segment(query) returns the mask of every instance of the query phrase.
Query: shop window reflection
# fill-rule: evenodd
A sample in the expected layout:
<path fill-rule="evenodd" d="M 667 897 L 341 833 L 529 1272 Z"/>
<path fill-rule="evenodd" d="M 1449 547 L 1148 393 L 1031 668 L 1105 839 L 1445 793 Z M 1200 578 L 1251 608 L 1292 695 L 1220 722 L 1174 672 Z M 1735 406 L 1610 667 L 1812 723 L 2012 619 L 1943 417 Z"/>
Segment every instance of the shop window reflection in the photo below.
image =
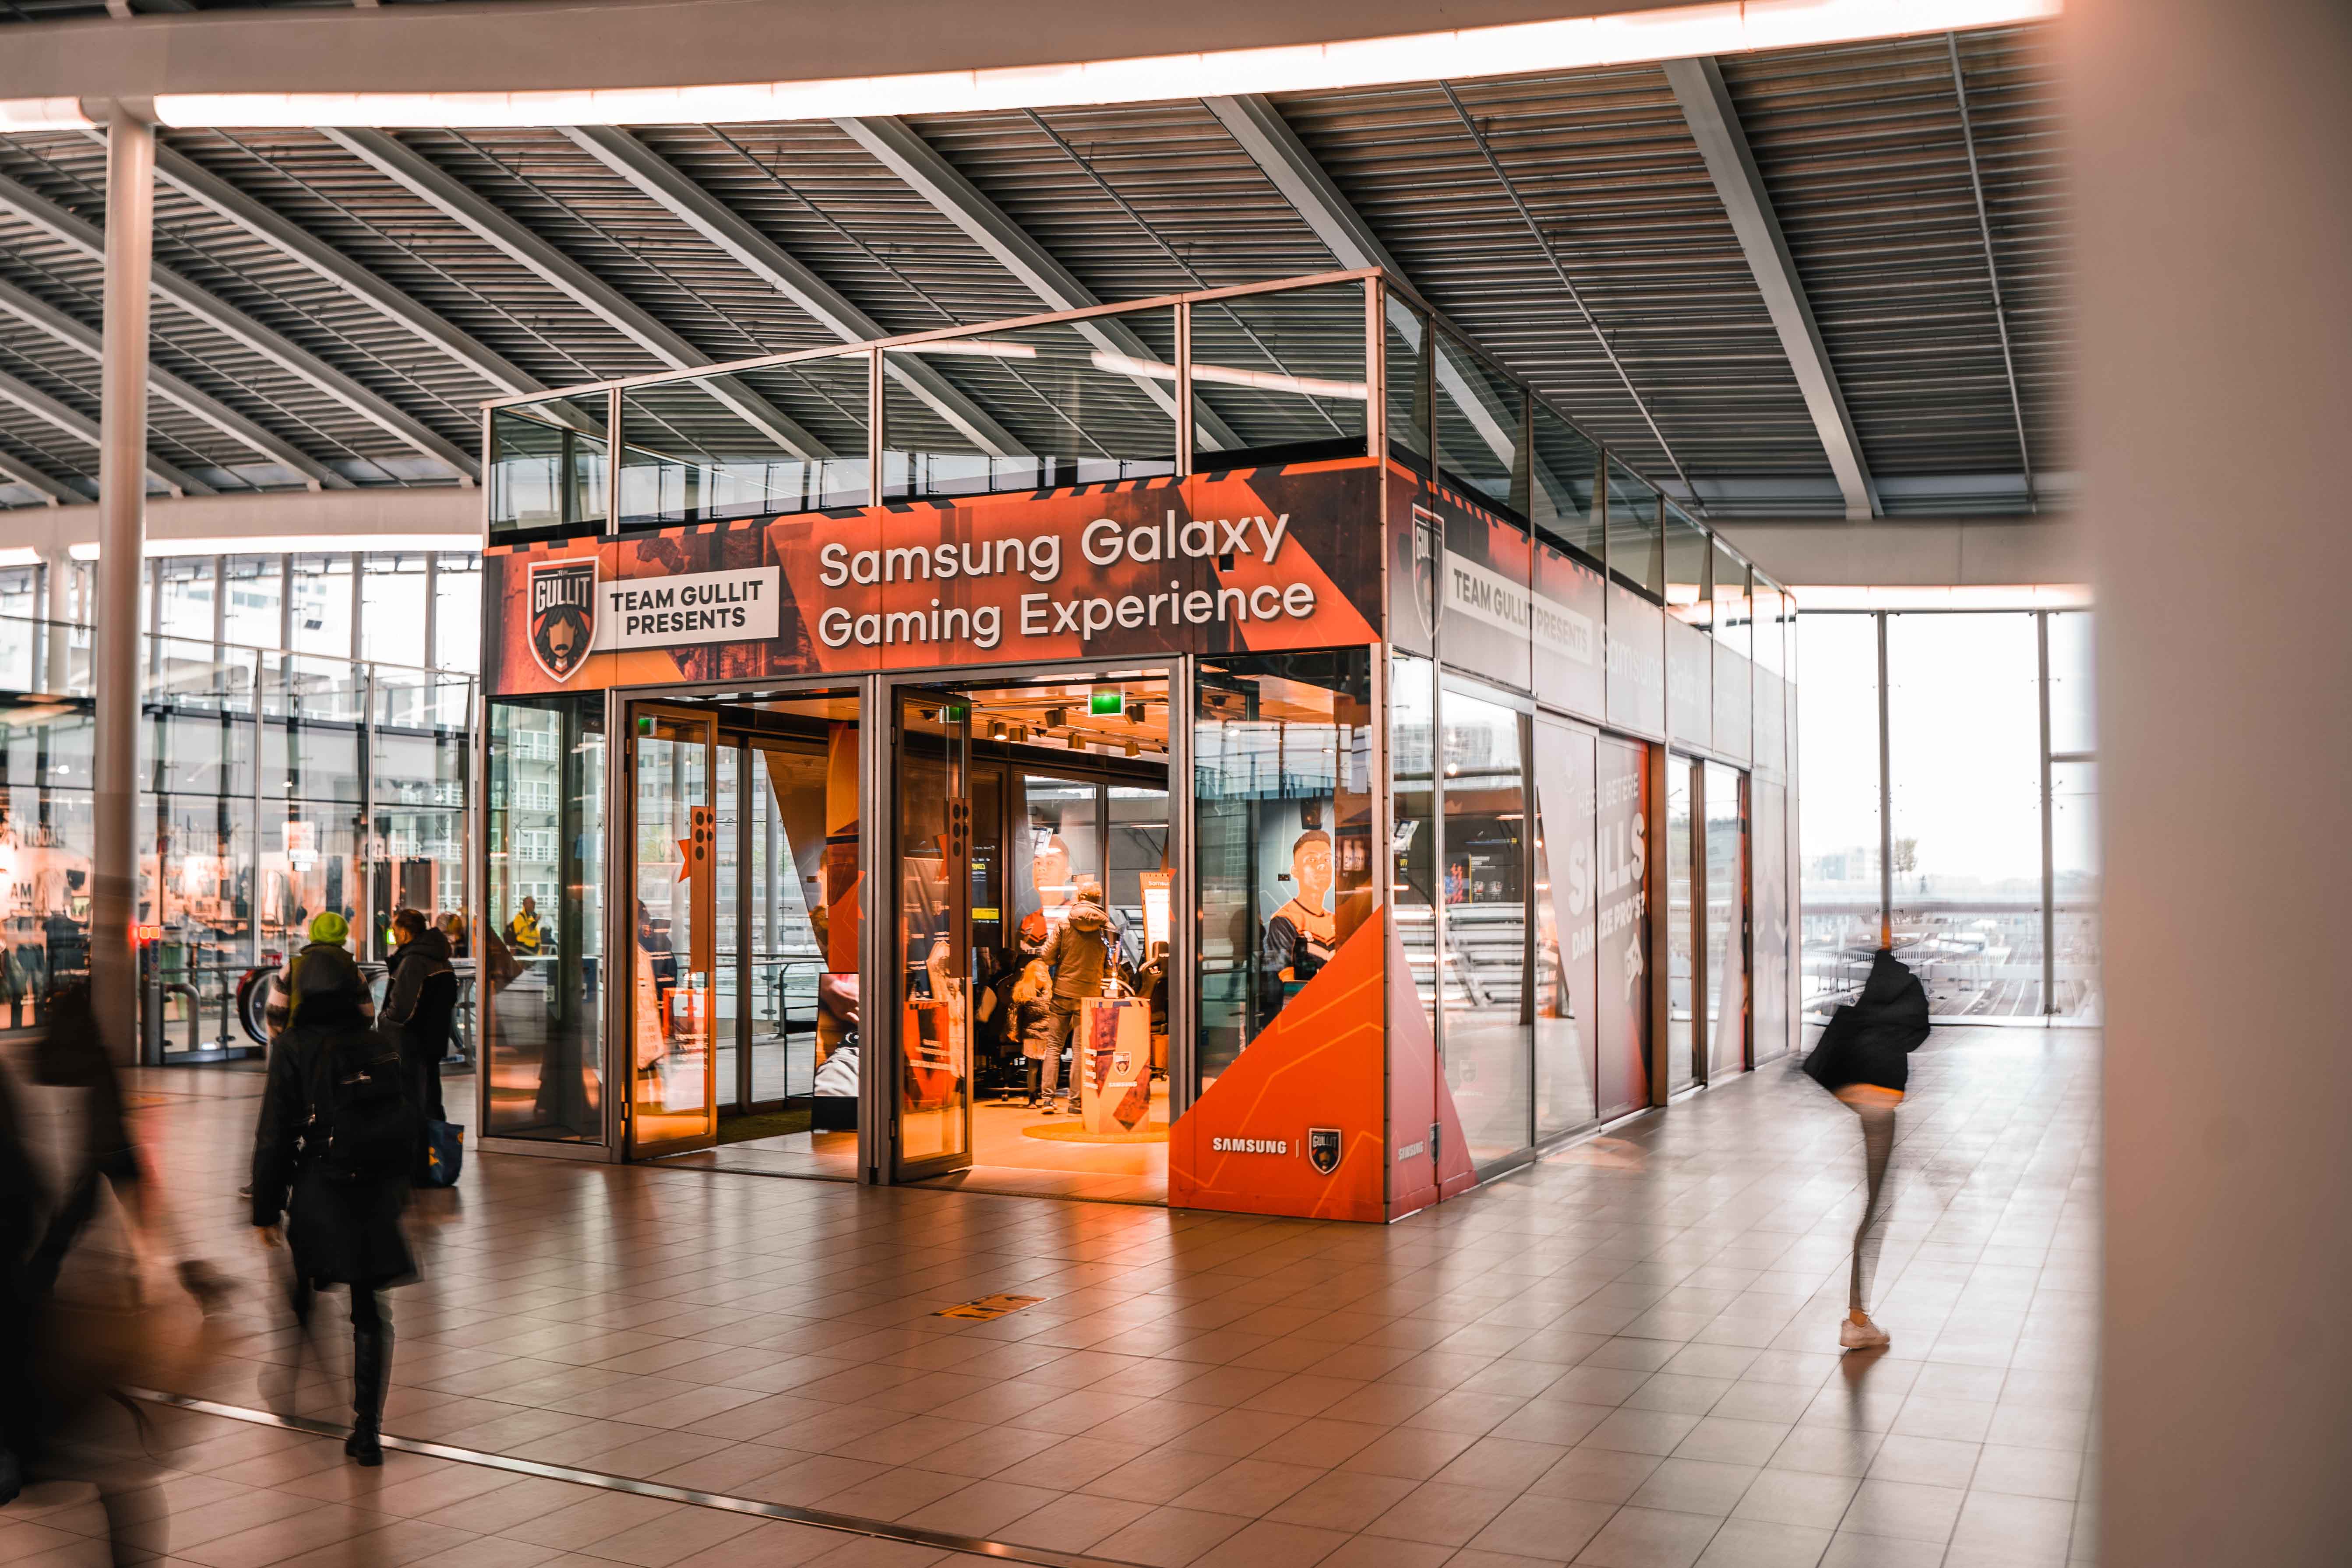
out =
<path fill-rule="evenodd" d="M 1517 710 L 1448 688 L 1441 697 L 1444 820 L 1442 1032 L 1439 1037 L 1444 1076 L 1472 1156 L 1482 1166 L 1515 1153 L 1531 1142 L 1533 1023 L 1528 970 L 1528 851 L 1526 803 L 1526 720 Z"/>

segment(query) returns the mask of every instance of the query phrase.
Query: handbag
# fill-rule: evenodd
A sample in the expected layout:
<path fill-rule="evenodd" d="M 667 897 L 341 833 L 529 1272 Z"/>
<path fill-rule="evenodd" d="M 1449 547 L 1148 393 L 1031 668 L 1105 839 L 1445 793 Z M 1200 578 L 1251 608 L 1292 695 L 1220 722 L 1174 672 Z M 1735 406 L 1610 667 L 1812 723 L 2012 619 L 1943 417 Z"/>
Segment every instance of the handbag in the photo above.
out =
<path fill-rule="evenodd" d="M 424 1150 L 414 1184 L 419 1186 L 446 1188 L 456 1184 L 461 1173 L 463 1164 L 465 1127 L 428 1118 L 425 1122 Z"/>

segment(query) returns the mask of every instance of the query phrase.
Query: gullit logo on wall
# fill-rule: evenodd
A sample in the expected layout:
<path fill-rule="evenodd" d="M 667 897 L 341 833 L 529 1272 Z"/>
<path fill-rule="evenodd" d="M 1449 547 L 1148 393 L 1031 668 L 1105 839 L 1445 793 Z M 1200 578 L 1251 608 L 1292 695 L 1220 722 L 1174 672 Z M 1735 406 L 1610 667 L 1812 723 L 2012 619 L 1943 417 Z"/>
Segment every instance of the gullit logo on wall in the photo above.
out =
<path fill-rule="evenodd" d="M 1307 1153 L 1311 1164 L 1318 1173 L 1328 1176 L 1337 1169 L 1342 1156 L 1342 1132 L 1337 1128 L 1309 1128 L 1307 1134 Z"/>
<path fill-rule="evenodd" d="M 597 595 L 597 562 L 593 557 L 533 563 L 529 570 L 530 640 L 532 656 L 547 676 L 559 682 L 568 680 L 582 666 L 594 643 Z"/>

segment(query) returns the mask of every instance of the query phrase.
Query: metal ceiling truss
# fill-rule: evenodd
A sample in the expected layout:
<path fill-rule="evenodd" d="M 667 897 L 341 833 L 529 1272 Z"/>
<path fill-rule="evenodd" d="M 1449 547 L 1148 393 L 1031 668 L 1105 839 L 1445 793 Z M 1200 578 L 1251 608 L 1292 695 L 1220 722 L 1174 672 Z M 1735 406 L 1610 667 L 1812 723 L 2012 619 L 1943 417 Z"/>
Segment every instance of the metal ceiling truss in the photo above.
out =
<path fill-rule="evenodd" d="M 150 364 L 150 385 L 153 394 L 182 407 L 194 416 L 301 478 L 309 489 L 352 488 L 348 479 L 168 370 Z M 16 287 L 0 279 L 0 311 L 98 361 L 102 358 L 101 333 Z"/>
<path fill-rule="evenodd" d="M 84 504 L 91 499 L 66 489 L 58 480 L 0 454 L 0 479 L 26 488 L 43 497 L 46 505 L 52 506 Z"/>
<path fill-rule="evenodd" d="M 1946 37 L 1960 123 L 2002 359 L 2016 430 L 2028 508 L 2034 513 L 2040 510 L 2019 384 L 1990 224 L 1989 214 L 1977 152 L 1957 34 L 1948 33 Z"/>
<path fill-rule="evenodd" d="M 231 183 L 167 147 L 158 145 L 156 178 L 288 257 L 299 262 L 491 385 L 500 395 L 523 395 L 546 389 L 544 384 L 457 326 L 366 269 Z"/>
<path fill-rule="evenodd" d="M 344 373 L 159 261 L 152 267 L 152 292 L 279 366 L 469 483 L 479 477 L 476 458 Z M 5 176 L 0 176 L 0 207 L 102 266 L 106 249 L 102 230 Z"/>
<path fill-rule="evenodd" d="M 901 120 L 889 117 L 840 118 L 834 122 L 957 226 L 1054 311 L 1081 310 L 1104 303 L 1042 245 Z M 1107 353 L 1153 363 L 1160 356 L 1116 317 L 1072 322 L 1072 327 Z M 1208 447 L 1235 451 L 1245 445 L 1220 417 L 1204 406 L 1194 409 L 1193 421 L 1198 438 Z M 1174 418 L 1178 409 L 1171 387 L 1156 378 L 1138 375 L 1133 381 L 1150 401 Z"/>
<path fill-rule="evenodd" d="M 97 449 L 101 443 L 100 422 L 82 414 L 12 374 L 0 370 L 0 398 Z M 149 452 L 146 460 L 146 474 L 175 495 L 210 496 L 218 493 L 215 488 Z"/>
<path fill-rule="evenodd" d="M 683 370 L 714 363 L 709 356 L 576 261 L 427 158 L 383 131 L 327 127 L 323 135 L 495 247 L 672 368 Z M 717 402 L 797 458 L 818 461 L 835 456 L 826 444 L 766 399 L 732 382 L 714 379 L 698 384 Z"/>
<path fill-rule="evenodd" d="M 565 136 L 786 298 L 843 342 L 853 343 L 889 337 L 892 333 L 762 232 L 627 131 L 614 127 L 564 127 Z M 911 356 L 884 356 L 884 370 L 982 450 L 995 458 L 1022 453 L 1023 444 L 934 368 Z"/>
<path fill-rule="evenodd" d="M 1664 61 L 1663 68 L 1739 241 L 1838 482 L 1848 521 L 1866 521 L 1879 515 L 1880 506 L 1856 430 L 1767 188 L 1717 61 L 1709 56 Z"/>

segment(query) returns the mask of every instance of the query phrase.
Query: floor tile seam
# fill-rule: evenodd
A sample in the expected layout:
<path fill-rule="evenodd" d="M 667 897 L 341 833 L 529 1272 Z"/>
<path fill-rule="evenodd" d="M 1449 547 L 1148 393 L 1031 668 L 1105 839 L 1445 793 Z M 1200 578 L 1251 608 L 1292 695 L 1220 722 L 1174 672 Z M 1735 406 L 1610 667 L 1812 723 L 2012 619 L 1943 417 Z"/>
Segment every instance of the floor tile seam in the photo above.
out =
<path fill-rule="evenodd" d="M 865 1537 L 1045 1568 L 1150 1568 L 1127 1561 L 971 1537 L 862 1517 L 677 1486 L 673 1484 L 386 1434 L 382 1437 L 385 1449 L 504 1471 L 519 1477 L 553 1479 L 612 1493 L 635 1496 Z M 347 1436 L 349 1427 L 304 1416 L 294 1416 L 163 1391 L 131 1388 L 124 1393 L 155 1405 L 329 1438 Z M 360 1503 L 341 1504 L 368 1512 Z M 388 1523 L 401 1516 L 383 1515 Z"/>

